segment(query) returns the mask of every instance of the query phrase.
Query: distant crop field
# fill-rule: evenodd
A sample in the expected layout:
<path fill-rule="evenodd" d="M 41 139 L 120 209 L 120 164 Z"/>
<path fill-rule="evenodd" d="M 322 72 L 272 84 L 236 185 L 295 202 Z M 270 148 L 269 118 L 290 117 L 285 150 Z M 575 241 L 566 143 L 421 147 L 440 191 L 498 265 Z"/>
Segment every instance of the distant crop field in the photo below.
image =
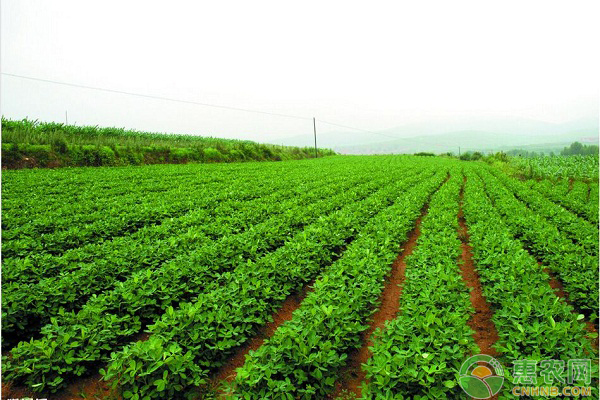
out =
<path fill-rule="evenodd" d="M 475 354 L 488 354 L 505 367 L 501 396 L 511 396 L 512 382 L 519 379 L 514 360 L 557 360 L 566 364 L 573 360 L 592 359 L 592 383 L 581 375 L 572 384 L 589 387 L 598 398 L 598 183 L 591 181 L 517 180 L 486 164 L 439 157 L 393 156 L 340 156 L 317 159 L 261 163 L 161 165 L 2 171 L 2 363 L 3 397 L 166 399 L 227 397 L 248 399 L 401 398 L 468 398 L 459 375 L 463 362 Z"/>
<path fill-rule="evenodd" d="M 531 178 L 570 179 L 593 181 L 598 181 L 599 161 L 598 155 L 589 155 L 585 156 L 579 155 L 574 155 L 570 156 L 546 156 L 527 158 L 511 157 L 511 163 L 521 170 L 526 177 Z"/>

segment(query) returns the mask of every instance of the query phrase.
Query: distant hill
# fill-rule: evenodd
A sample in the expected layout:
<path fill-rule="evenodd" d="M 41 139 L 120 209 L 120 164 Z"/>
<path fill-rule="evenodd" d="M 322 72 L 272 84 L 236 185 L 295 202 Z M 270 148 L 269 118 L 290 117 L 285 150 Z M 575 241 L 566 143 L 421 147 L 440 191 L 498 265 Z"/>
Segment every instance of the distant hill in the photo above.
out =
<path fill-rule="evenodd" d="M 549 136 L 508 135 L 482 131 L 460 131 L 436 135 L 424 136 L 419 136 L 377 143 L 352 146 L 332 146 L 334 150 L 343 154 L 370 154 L 393 153 L 412 153 L 426 151 L 437 153 L 450 152 L 458 153 L 460 146 L 460 151 L 480 151 L 484 152 L 497 151 L 505 151 L 513 149 L 526 149 L 533 151 L 556 152 L 573 142 L 578 141 L 584 144 L 598 144 L 598 136 L 592 136 L 588 133 L 577 133 Z"/>
<path fill-rule="evenodd" d="M 411 153 L 425 151 L 439 153 L 452 151 L 457 154 L 460 146 L 462 151 L 505 151 L 517 148 L 526 148 L 532 151 L 559 151 L 564 147 L 575 141 L 587 144 L 598 144 L 598 119 L 593 117 L 583 118 L 559 124 L 520 118 L 494 117 L 439 118 L 419 123 L 410 124 L 379 131 L 378 134 L 362 132 L 325 132 L 318 135 L 318 144 L 344 154 Z M 296 146 L 306 146 L 309 138 L 305 136 L 282 139 L 279 143 Z"/>

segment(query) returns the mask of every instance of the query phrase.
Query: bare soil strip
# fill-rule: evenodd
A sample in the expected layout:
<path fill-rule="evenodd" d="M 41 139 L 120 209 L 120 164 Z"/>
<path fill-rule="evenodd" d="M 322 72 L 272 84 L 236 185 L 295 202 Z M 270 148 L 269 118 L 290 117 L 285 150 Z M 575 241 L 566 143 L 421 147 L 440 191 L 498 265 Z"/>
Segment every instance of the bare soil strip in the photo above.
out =
<path fill-rule="evenodd" d="M 496 328 L 492 320 L 493 313 L 483 294 L 480 280 L 472 258 L 472 248 L 469 244 L 469 236 L 463 211 L 464 183 L 460 193 L 460 206 L 458 215 L 459 227 L 459 237 L 461 241 L 461 254 L 459 262 L 462 277 L 466 285 L 471 288 L 470 295 L 470 301 L 475 309 L 475 313 L 468 323 L 469 327 L 474 331 L 473 338 L 480 349 L 480 353 L 489 355 L 493 357 L 498 356 L 498 352 L 492 346 L 500 339 Z M 495 400 L 499 399 L 497 394 L 490 398 Z M 465 176 L 463 182 L 467 181 Z"/>
<path fill-rule="evenodd" d="M 568 304 L 573 306 L 569 299 L 568 295 L 565 291 L 562 283 L 550 269 L 546 267 L 544 270 L 549 276 L 549 284 L 554 291 L 557 297 L 561 298 Z M 598 327 L 591 323 L 586 316 L 584 320 L 587 332 L 598 334 Z M 593 346 L 598 351 L 599 343 L 599 338 L 597 337 L 595 338 L 590 338 Z M 542 263 L 538 261 L 538 265 L 542 266 Z M 576 308 L 574 306 L 574 311 L 578 312 Z"/>
<path fill-rule="evenodd" d="M 295 310 L 299 308 L 307 294 L 313 290 L 312 287 L 314 281 L 304 287 L 300 292 L 292 294 L 288 296 L 279 310 L 272 316 L 273 321 L 262 327 L 258 334 L 237 350 L 229 359 L 213 376 L 208 386 L 210 390 L 220 391 L 218 386 L 224 381 L 229 382 L 234 380 L 236 376 L 236 369 L 242 367 L 245 362 L 245 356 L 252 350 L 256 350 L 263 344 L 266 339 L 270 338 L 283 323 L 291 319 Z"/>
<path fill-rule="evenodd" d="M 497 356 L 498 352 L 492 347 L 499 339 L 498 333 L 492 319 L 493 314 L 483 294 L 481 284 L 472 257 L 472 248 L 469 244 L 469 236 L 462 208 L 463 194 L 464 185 L 460 193 L 460 207 L 458 216 L 459 224 L 459 235 L 461 242 L 462 253 L 459 262 L 462 276 L 467 286 L 471 288 L 470 297 L 470 301 L 475 309 L 475 313 L 468 323 L 471 328 L 475 331 L 473 338 L 483 354 L 487 354 L 493 356 Z"/>
<path fill-rule="evenodd" d="M 400 313 L 400 300 L 402 292 L 402 285 L 405 279 L 406 264 L 405 260 L 413 251 L 420 233 L 421 222 L 428 212 L 429 204 L 428 200 L 421 210 L 421 214 L 416 220 L 414 229 L 409 233 L 407 239 L 392 266 L 390 275 L 385 284 L 380 300 L 381 305 L 374 315 L 369 328 L 361 334 L 362 347 L 349 352 L 346 365 L 340 372 L 340 378 L 333 393 L 330 397 L 334 399 L 341 396 L 352 395 L 361 399 L 362 393 L 361 383 L 366 382 L 366 374 L 362 369 L 362 364 L 367 362 L 371 355 L 368 347 L 373 346 L 372 335 L 377 328 L 383 329 L 385 322 L 394 318 Z M 450 179 L 450 172 L 446 178 L 440 187 Z"/>
<path fill-rule="evenodd" d="M 369 347 L 373 345 L 371 338 L 374 331 L 378 328 L 384 328 L 384 322 L 395 318 L 399 312 L 402 287 L 405 277 L 405 273 L 406 267 L 405 258 L 410 255 L 413 251 L 420 233 L 421 220 L 427 214 L 428 204 L 422 208 L 421 216 L 416 220 L 415 227 L 409 234 L 406 243 L 402 246 L 402 250 L 392 265 L 390 276 L 386 281 L 380 300 L 381 306 L 373 316 L 373 319 L 368 329 L 362 333 L 361 338 L 363 344 L 361 348 L 352 350 L 348 355 L 348 360 L 346 365 L 342 370 L 340 374 L 340 379 L 336 384 L 336 389 L 332 397 L 332 399 L 345 393 L 353 393 L 357 398 L 361 398 L 361 384 L 365 379 L 365 372 L 361 369 L 361 364 L 366 363 L 371 355 Z"/>

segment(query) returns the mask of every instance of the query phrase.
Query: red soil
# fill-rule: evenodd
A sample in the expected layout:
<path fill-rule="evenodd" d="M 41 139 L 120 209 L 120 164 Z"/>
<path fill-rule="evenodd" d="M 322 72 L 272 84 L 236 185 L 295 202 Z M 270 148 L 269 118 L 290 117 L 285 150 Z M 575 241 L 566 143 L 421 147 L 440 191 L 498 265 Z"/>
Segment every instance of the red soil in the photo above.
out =
<path fill-rule="evenodd" d="M 499 338 L 498 333 L 492 320 L 493 313 L 483 295 L 482 288 L 472 257 L 472 248 L 468 243 L 469 237 L 461 206 L 458 217 L 459 219 L 459 235 L 461 239 L 461 245 L 462 253 L 460 259 L 460 266 L 462 278 L 467 286 L 471 288 L 470 295 L 470 301 L 475 309 L 475 313 L 469 322 L 469 326 L 475 331 L 473 338 L 483 354 L 497 356 L 498 352 L 492 347 Z"/>
<path fill-rule="evenodd" d="M 292 294 L 286 299 L 281 307 L 273 316 L 273 321 L 267 324 L 261 329 L 257 335 L 242 346 L 229 359 L 212 377 L 209 387 L 218 391 L 218 386 L 222 381 L 230 382 L 234 380 L 236 375 L 236 369 L 241 367 L 245 364 L 246 355 L 252 350 L 256 350 L 263 344 L 266 339 L 271 337 L 279 327 L 285 322 L 291 319 L 294 311 L 299 308 L 307 294 L 312 291 L 312 283 L 306 286 L 298 293 Z"/>
<path fill-rule="evenodd" d="M 469 235 L 462 207 L 464 183 L 460 193 L 460 207 L 458 215 L 459 227 L 459 237 L 461 241 L 461 248 L 462 252 L 459 261 L 462 277 L 466 285 L 471 288 L 470 295 L 470 301 L 475 310 L 475 313 L 468 323 L 469 327 L 474 331 L 473 338 L 480 349 L 480 353 L 496 357 L 499 353 L 492 347 L 499 339 L 498 333 L 492 319 L 493 314 L 483 294 L 480 280 L 472 258 L 472 248 L 469 244 Z M 499 399 L 497 394 L 490 398 L 494 400 Z M 466 176 L 463 181 L 466 182 Z"/>
<path fill-rule="evenodd" d="M 417 240 L 420 234 L 420 226 L 422 218 L 426 214 L 427 206 L 425 206 L 420 217 L 416 221 L 415 227 L 408 237 L 408 239 L 404 245 L 401 252 L 393 263 L 391 269 L 391 273 L 385 284 L 380 300 L 381 305 L 374 315 L 369 328 L 362 333 L 362 347 L 352 350 L 348 355 L 348 360 L 346 365 L 340 373 L 340 379 L 336 384 L 336 389 L 333 398 L 338 396 L 345 392 L 354 394 L 357 398 L 361 398 L 361 384 L 365 379 L 365 372 L 361 369 L 361 364 L 366 363 L 371 355 L 369 348 L 373 343 L 371 338 L 374 331 L 378 328 L 384 328 L 384 322 L 396 317 L 399 311 L 401 294 L 402 294 L 402 285 L 404 281 L 406 267 L 405 258 L 412 253 L 416 245 Z"/>

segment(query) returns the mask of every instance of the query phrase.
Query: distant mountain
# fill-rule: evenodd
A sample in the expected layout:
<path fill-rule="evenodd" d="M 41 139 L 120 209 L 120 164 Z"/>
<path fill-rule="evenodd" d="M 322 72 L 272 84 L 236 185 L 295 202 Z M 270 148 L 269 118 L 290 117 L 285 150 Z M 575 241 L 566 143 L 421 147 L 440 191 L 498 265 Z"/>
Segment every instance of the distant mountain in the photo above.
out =
<path fill-rule="evenodd" d="M 578 141 L 585 144 L 598 144 L 598 136 L 592 137 L 588 134 L 570 134 L 546 136 L 504 135 L 496 133 L 481 131 L 460 131 L 436 135 L 424 136 L 419 136 L 385 142 L 352 146 L 346 146 L 332 147 L 338 152 L 344 154 L 379 154 L 402 153 L 431 152 L 437 153 L 450 152 L 456 153 L 470 151 L 488 152 L 493 151 L 505 151 L 513 149 L 523 149 L 537 147 L 539 152 L 543 149 L 548 152 L 560 150 L 574 141 Z"/>
<path fill-rule="evenodd" d="M 558 124 L 521 118 L 495 117 L 472 117 L 436 118 L 420 123 L 409 124 L 372 133 L 360 132 L 332 132 L 318 133 L 318 146 L 331 148 L 343 154 L 367 154 L 412 153 L 424 151 L 437 153 L 448 152 L 458 153 L 460 145 L 461 151 L 504 151 L 518 148 L 533 147 L 546 149 L 559 150 L 575 141 L 587 144 L 598 144 L 598 118 L 589 117 Z M 295 146 L 310 146 L 312 138 L 307 135 L 283 139 L 279 143 Z"/>

